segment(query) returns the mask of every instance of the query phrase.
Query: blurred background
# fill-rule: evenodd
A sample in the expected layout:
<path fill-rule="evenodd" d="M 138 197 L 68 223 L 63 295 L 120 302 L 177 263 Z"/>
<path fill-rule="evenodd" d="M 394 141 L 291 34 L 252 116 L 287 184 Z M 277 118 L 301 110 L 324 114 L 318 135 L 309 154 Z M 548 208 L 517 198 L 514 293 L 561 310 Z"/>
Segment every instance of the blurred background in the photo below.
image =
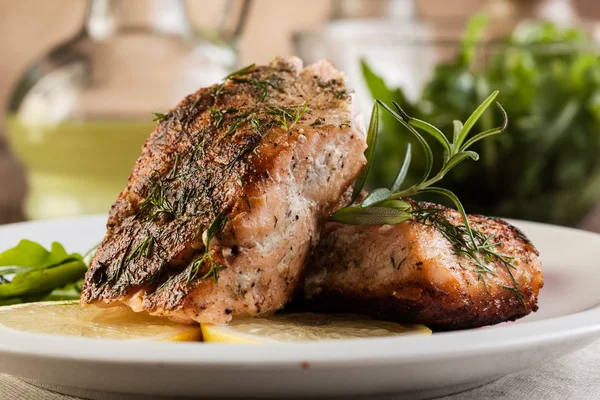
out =
<path fill-rule="evenodd" d="M 348 75 L 366 114 L 374 97 L 400 103 L 410 113 L 451 133 L 452 119 L 465 120 L 483 99 L 496 88 L 511 120 L 508 133 L 477 148 L 482 157 L 478 163 L 466 163 L 448 176 L 446 186 L 457 192 L 469 212 L 571 225 L 600 232 L 600 2 L 596 0 L 175 0 L 0 0 L 0 224 L 30 219 L 42 219 L 107 212 L 123 186 L 144 141 L 154 125 L 152 112 L 165 112 L 187 94 L 215 82 L 234 69 L 252 63 L 265 63 L 277 55 L 298 55 L 307 62 L 329 57 Z M 399 166 L 409 136 L 391 121 L 385 120 L 371 183 L 389 185 Z M 501 124 L 501 114 L 489 111 L 478 127 L 481 131 Z M 419 177 L 419 162 L 410 173 Z"/>

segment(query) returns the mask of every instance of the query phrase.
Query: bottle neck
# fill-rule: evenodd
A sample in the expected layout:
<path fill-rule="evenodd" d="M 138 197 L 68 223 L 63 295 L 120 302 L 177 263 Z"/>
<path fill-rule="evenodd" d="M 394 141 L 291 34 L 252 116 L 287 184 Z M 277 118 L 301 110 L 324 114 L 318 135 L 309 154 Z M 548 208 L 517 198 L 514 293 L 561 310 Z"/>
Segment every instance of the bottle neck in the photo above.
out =
<path fill-rule="evenodd" d="M 84 29 L 90 37 L 101 40 L 109 37 L 118 32 L 129 31 L 152 31 L 167 34 L 187 36 L 192 34 L 192 27 L 182 0 L 88 0 L 88 6 Z"/>

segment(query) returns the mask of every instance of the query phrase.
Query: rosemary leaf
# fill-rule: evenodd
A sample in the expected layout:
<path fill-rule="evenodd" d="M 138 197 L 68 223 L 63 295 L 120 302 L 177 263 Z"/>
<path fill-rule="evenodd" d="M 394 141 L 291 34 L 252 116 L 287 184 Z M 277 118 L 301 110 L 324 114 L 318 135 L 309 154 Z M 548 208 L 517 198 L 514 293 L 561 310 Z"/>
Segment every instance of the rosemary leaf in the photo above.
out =
<path fill-rule="evenodd" d="M 500 92 L 496 90 L 485 100 L 477 108 L 466 121 L 460 133 L 457 141 L 453 143 L 455 152 L 456 151 L 461 148 L 463 143 L 470 131 L 481 116 L 492 103 Z"/>
<path fill-rule="evenodd" d="M 451 153 L 451 147 L 450 143 L 446 137 L 439 129 L 432 125 L 424 121 L 414 118 L 407 116 L 408 122 L 413 127 L 421 129 L 429 134 L 439 142 L 443 146 L 445 151 L 449 154 Z M 397 108 L 401 110 L 401 108 L 395 102 L 394 104 Z"/>
<path fill-rule="evenodd" d="M 379 120 L 379 103 L 375 102 L 373 108 L 367 136 L 367 148 L 365 152 L 367 163 L 361 174 L 356 180 L 351 200 L 351 202 L 354 202 L 362 190 L 371 167 L 376 144 Z"/>
<path fill-rule="evenodd" d="M 456 154 L 455 154 L 449 159 L 445 165 L 440 171 L 440 175 L 444 176 L 445 174 L 467 158 L 470 158 L 475 161 L 479 160 L 479 156 L 476 152 L 470 151 L 462 151 Z"/>
<path fill-rule="evenodd" d="M 381 202 L 376 205 L 379 207 L 385 207 L 403 211 L 407 211 L 410 210 L 411 206 L 408 202 L 400 200 L 395 200 L 391 199 L 393 200 L 386 200 Z"/>
<path fill-rule="evenodd" d="M 366 198 L 362 201 L 361 206 L 362 208 L 368 207 L 389 199 L 391 195 L 391 191 L 386 188 L 378 188 L 369 193 Z"/>
<path fill-rule="evenodd" d="M 412 144 L 408 143 L 406 153 L 404 159 L 403 164 L 395 180 L 390 189 L 392 193 L 400 190 L 401 186 L 403 183 L 407 175 L 410 166 L 412 154 L 411 151 L 411 145 Z"/>
<path fill-rule="evenodd" d="M 501 111 L 503 115 L 503 122 L 501 126 L 487 130 L 483 132 L 479 133 L 468 140 L 462 145 L 461 150 L 465 150 L 475 143 L 487 137 L 500 133 L 504 131 L 508 128 L 508 117 L 506 112 L 499 102 L 495 103 Z"/>
<path fill-rule="evenodd" d="M 382 102 L 379 102 L 380 105 L 408 130 L 413 134 L 420 144 L 424 152 L 425 158 L 425 167 L 423 175 L 420 182 L 421 183 L 425 182 L 429 176 L 431 172 L 433 165 L 433 153 L 429 145 L 422 135 L 415 130 L 406 120 L 410 118 L 398 104 L 394 102 L 394 106 L 398 109 L 398 113 L 393 110 Z"/>
<path fill-rule="evenodd" d="M 463 128 L 463 124 L 462 122 L 458 120 L 454 120 L 453 123 L 453 143 L 456 143 L 458 140 L 460 133 L 461 132 Z"/>
<path fill-rule="evenodd" d="M 365 208 L 360 206 L 350 206 L 342 209 L 334 213 L 331 218 L 332 221 L 338 222 L 350 225 L 373 225 L 394 224 L 398 224 L 411 218 L 411 213 L 409 212 L 393 208 L 373 206 Z"/>

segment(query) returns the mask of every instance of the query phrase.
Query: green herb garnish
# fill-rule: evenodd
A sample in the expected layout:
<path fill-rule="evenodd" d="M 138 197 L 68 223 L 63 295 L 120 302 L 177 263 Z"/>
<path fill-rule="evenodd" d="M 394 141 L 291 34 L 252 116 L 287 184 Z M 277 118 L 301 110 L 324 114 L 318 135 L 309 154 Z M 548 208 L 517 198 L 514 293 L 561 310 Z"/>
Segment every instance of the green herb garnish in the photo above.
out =
<path fill-rule="evenodd" d="M 17 246 L 0 253 L 0 305 L 16 304 L 26 302 L 49 300 L 59 300 L 78 299 L 81 287 L 80 282 L 87 270 L 87 266 L 82 256 L 76 253 L 68 254 L 62 245 L 56 242 L 52 243 L 51 249 L 47 250 L 39 244 L 28 240 L 22 240 Z"/>
<path fill-rule="evenodd" d="M 153 120 L 154 122 L 163 120 L 164 119 L 167 117 L 167 114 L 160 113 L 154 112 L 153 111 L 154 118 Z"/>
<path fill-rule="evenodd" d="M 161 180 L 159 177 L 150 181 L 146 196 L 142 202 L 139 203 L 137 215 L 147 219 L 156 219 L 163 215 L 166 215 L 172 218 L 176 217 L 176 209 L 169 199 L 168 194 L 169 185 Z"/>
<path fill-rule="evenodd" d="M 502 243 L 476 229 L 471 227 L 465 210 L 457 196 L 451 191 L 442 187 L 432 186 L 444 178 L 447 173 L 467 159 L 478 160 L 479 155 L 469 148 L 483 139 L 504 131 L 508 125 L 507 115 L 500 104 L 496 103 L 503 117 L 503 125 L 470 136 L 472 129 L 498 95 L 496 90 L 481 103 L 465 122 L 453 121 L 452 142 L 436 127 L 424 121 L 409 116 L 397 103 L 393 101 L 394 110 L 380 100 L 375 101 L 367 136 L 368 147 L 365 153 L 367 160 L 367 166 L 356 181 L 352 197 L 352 203 L 360 195 L 374 160 L 374 150 L 377 140 L 380 108 L 400 123 L 407 131 L 411 133 L 420 145 L 424 155 L 425 168 L 418 182 L 403 188 L 412 158 L 412 146 L 408 142 L 403 163 L 390 188 L 378 188 L 369 192 L 360 204 L 348 206 L 337 211 L 331 217 L 332 221 L 353 225 L 369 225 L 398 224 L 409 220 L 413 220 L 436 228 L 449 242 L 457 255 L 464 255 L 472 261 L 479 279 L 486 287 L 485 274 L 497 275 L 485 264 L 497 261 L 505 268 L 512 280 L 513 286 L 506 288 L 514 292 L 522 303 L 526 304 L 512 272 L 515 268 L 510 257 L 500 254 L 496 250 Z M 430 193 L 444 196 L 454 204 L 461 216 L 464 225 L 455 226 L 443 215 L 440 209 L 425 209 L 414 207 L 404 199 L 426 193 Z M 422 133 L 426 134 L 441 145 L 444 150 L 437 173 L 432 175 L 434 160 L 432 150 Z"/>
<path fill-rule="evenodd" d="M 507 134 L 475 144 L 472 149 L 482 156 L 478 165 L 466 163 L 455 169 L 445 178 L 443 186 L 457 194 L 471 212 L 563 224 L 572 224 L 581 219 L 597 202 L 600 195 L 600 86 L 600 48 L 581 28 L 563 27 L 551 22 L 528 22 L 519 24 L 509 37 L 491 42 L 481 41 L 487 27 L 487 18 L 478 15 L 469 24 L 462 42 L 457 43 L 457 56 L 436 66 L 430 80 L 426 82 L 417 102 L 409 100 L 401 88 L 392 88 L 364 62 L 363 75 L 372 96 L 389 104 L 395 100 L 413 116 L 434 123 L 442 132 L 452 133 L 454 119 L 466 120 L 472 111 L 494 87 L 501 91 L 499 99 L 512 119 Z M 413 164 L 407 178 L 409 182 L 417 181 L 425 168 L 422 152 L 408 132 L 402 132 L 398 122 L 386 114 L 382 120 L 383 129 L 376 152 L 378 163 L 373 168 L 369 183 L 380 187 L 390 181 L 398 166 L 397 154 L 405 148 L 407 140 L 413 143 Z M 502 116 L 489 113 L 476 122 L 476 129 L 484 131 L 501 124 Z M 435 152 L 437 145 L 434 140 L 429 140 Z"/>
<path fill-rule="evenodd" d="M 496 241 L 494 235 L 487 236 L 477 229 L 470 229 L 473 236 L 473 241 L 469 240 L 469 235 L 468 228 L 464 225 L 454 225 L 444 216 L 442 209 L 428 208 L 419 208 L 417 207 L 410 212 L 415 221 L 425 225 L 431 226 L 438 230 L 448 241 L 457 255 L 463 255 L 469 258 L 474 265 L 474 272 L 478 274 L 478 280 L 482 282 L 487 290 L 486 275 L 498 276 L 496 272 L 485 264 L 497 261 L 504 267 L 511 279 L 512 286 L 504 286 L 504 288 L 512 291 L 523 305 L 527 307 L 523 294 L 518 289 L 518 284 L 512 271 L 517 269 L 513 264 L 513 257 L 503 255 L 497 252 L 497 247 L 503 244 L 501 241 Z"/>
<path fill-rule="evenodd" d="M 134 259 L 138 259 L 142 257 L 149 258 L 152 256 L 152 253 L 155 242 L 154 238 L 151 236 L 147 236 L 134 250 L 128 257 L 127 261 Z"/>
<path fill-rule="evenodd" d="M 186 281 L 188 283 L 197 278 L 198 275 L 207 264 L 209 268 L 208 271 L 198 279 L 203 280 L 212 276 L 216 284 L 218 284 L 219 274 L 220 270 L 227 267 L 216 262 L 212 257 L 209 250 L 210 243 L 215 234 L 223 229 L 228 218 L 224 212 L 220 212 L 208 228 L 205 247 L 205 251 L 202 257 L 192 262 L 187 269 L 187 276 Z"/>
<path fill-rule="evenodd" d="M 289 131 L 293 128 L 300 119 L 305 115 L 308 110 L 309 105 L 305 103 L 305 104 L 293 107 L 283 107 L 275 105 L 271 105 L 267 107 L 267 112 L 274 116 L 284 130 Z"/>
<path fill-rule="evenodd" d="M 411 206 L 399 199 L 425 193 L 434 193 L 443 195 L 452 201 L 461 214 L 470 237 L 474 241 L 465 211 L 456 195 L 450 191 L 433 185 L 444 178 L 447 173 L 467 158 L 475 160 L 479 158 L 478 153 L 468 150 L 473 144 L 484 138 L 501 132 L 506 129 L 508 121 L 501 104 L 497 103 L 504 117 L 503 125 L 468 137 L 473 126 L 498 95 L 497 90 L 487 98 L 463 124 L 455 120 L 454 138 L 451 143 L 440 130 L 426 122 L 409 116 L 397 103 L 393 103 L 395 111 L 380 100 L 376 100 L 367 136 L 368 147 L 366 152 L 367 166 L 356 181 L 352 201 L 358 197 L 366 181 L 372 164 L 378 131 L 379 109 L 381 108 L 395 119 L 417 139 L 425 155 L 425 169 L 418 183 L 401 189 L 410 166 L 412 150 L 411 146 L 407 146 L 404 162 L 390 188 L 379 188 L 370 192 L 360 204 L 343 208 L 332 215 L 332 220 L 348 224 L 383 224 L 398 223 L 411 219 L 411 214 L 407 211 Z M 431 177 L 433 165 L 433 153 L 430 146 L 420 132 L 426 133 L 440 143 L 444 149 L 443 159 L 437 173 Z"/>
<path fill-rule="evenodd" d="M 213 95 L 216 99 L 220 94 L 222 89 L 226 82 L 240 76 L 246 75 L 252 72 L 256 68 L 254 63 L 233 72 L 224 77 L 218 85 L 217 85 Z"/>

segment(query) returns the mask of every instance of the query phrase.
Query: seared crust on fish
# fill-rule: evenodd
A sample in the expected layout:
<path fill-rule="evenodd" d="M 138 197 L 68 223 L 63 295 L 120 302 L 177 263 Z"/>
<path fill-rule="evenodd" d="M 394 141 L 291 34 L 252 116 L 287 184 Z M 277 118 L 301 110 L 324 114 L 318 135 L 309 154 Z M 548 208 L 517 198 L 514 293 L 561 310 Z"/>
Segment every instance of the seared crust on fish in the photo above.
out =
<path fill-rule="evenodd" d="M 105 239 L 94 257 L 83 287 L 82 304 L 123 302 L 134 309 L 187 322 L 225 323 L 235 316 L 251 316 L 280 309 L 289 301 L 302 281 L 309 248 L 317 243 L 324 224 L 341 196 L 362 170 L 366 162 L 363 153 L 366 147 L 363 122 L 353 106 L 353 96 L 345 86 L 344 76 L 325 60 L 303 69 L 300 59 L 277 59 L 267 66 L 249 68 L 231 76 L 221 84 L 202 89 L 189 96 L 163 118 L 148 139 L 124 189 L 111 210 Z"/>
<path fill-rule="evenodd" d="M 330 222 L 325 229 L 321 241 L 313 253 L 305 282 L 305 294 L 314 308 L 323 311 L 343 312 L 348 311 L 364 313 L 372 317 L 408 323 L 420 323 L 439 330 L 465 329 L 515 320 L 537 310 L 537 296 L 543 284 L 540 259 L 537 251 L 531 243 L 517 228 L 502 220 L 480 216 L 469 216 L 470 225 L 492 239 L 488 243 L 500 243 L 489 249 L 510 262 L 511 268 L 494 256 L 487 260 L 480 254 L 480 261 L 492 272 L 486 272 L 469 257 L 457 251 L 439 229 L 426 221 L 415 218 L 399 225 L 369 226 L 351 226 Z M 437 210 L 455 227 L 464 224 L 457 211 L 428 203 L 411 202 L 413 209 Z"/>

